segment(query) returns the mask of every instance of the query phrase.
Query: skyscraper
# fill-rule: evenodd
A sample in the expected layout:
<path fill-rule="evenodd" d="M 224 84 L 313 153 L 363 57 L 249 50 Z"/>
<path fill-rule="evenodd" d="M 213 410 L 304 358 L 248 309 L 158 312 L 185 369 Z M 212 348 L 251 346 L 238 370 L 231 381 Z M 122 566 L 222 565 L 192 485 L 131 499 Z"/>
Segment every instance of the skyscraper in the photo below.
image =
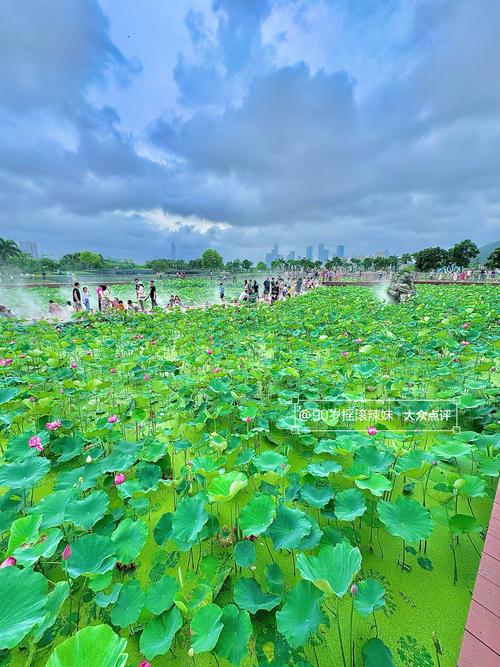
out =
<path fill-rule="evenodd" d="M 288 254 L 287 259 L 290 260 L 295 260 L 296 256 L 296 254 L 294 250 L 291 250 Z"/>
<path fill-rule="evenodd" d="M 313 261 L 313 247 L 311 246 L 307 246 L 306 249 L 306 256 L 305 254 L 306 259 Z"/>
<path fill-rule="evenodd" d="M 322 262 L 323 263 L 327 261 L 328 260 L 329 252 L 327 248 L 325 248 L 324 243 L 323 245 L 322 243 L 318 245 L 318 261 Z"/>
<path fill-rule="evenodd" d="M 344 257 L 345 249 L 344 245 L 338 245 L 337 248 L 337 257 L 342 258 Z"/>
<path fill-rule="evenodd" d="M 171 244 L 171 259 L 174 260 L 176 259 L 176 246 L 175 242 L 172 241 Z"/>
<path fill-rule="evenodd" d="M 277 244 L 275 244 L 271 251 L 266 254 L 265 264 L 269 267 L 274 260 L 282 258 L 282 257 L 279 253 Z"/>
<path fill-rule="evenodd" d="M 19 247 L 21 251 L 32 256 L 33 258 L 37 259 L 39 258 L 39 254 L 38 250 L 37 243 L 32 241 L 19 241 Z"/>

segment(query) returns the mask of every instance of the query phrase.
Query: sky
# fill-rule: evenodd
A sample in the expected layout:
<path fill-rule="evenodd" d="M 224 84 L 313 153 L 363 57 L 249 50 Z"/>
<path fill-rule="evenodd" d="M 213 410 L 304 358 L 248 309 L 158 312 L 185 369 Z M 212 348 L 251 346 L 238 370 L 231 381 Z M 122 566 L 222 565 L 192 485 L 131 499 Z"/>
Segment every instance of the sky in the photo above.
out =
<path fill-rule="evenodd" d="M 42 252 L 55 257 L 87 248 L 107 256 L 139 260 L 170 256 L 171 241 L 176 243 L 177 257 L 192 258 L 212 246 L 228 261 L 237 257 L 260 261 L 276 242 L 284 254 L 293 249 L 301 257 L 307 245 L 345 246 L 349 257 L 385 249 L 396 254 L 434 245 L 448 247 L 467 237 L 481 245 L 500 238 L 500 2 L 493 0 L 131 0 L 2 0 L 0 12 L 0 237 L 36 241 Z"/>

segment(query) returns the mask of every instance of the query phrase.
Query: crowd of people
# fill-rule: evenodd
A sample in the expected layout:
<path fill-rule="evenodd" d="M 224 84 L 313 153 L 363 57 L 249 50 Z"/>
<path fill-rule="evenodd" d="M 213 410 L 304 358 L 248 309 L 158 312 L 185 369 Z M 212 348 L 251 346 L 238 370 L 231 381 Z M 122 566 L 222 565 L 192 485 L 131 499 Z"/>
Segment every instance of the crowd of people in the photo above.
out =
<path fill-rule="evenodd" d="M 70 300 L 63 306 L 51 299 L 48 304 L 48 312 L 51 317 L 60 318 L 80 311 L 95 312 L 117 311 L 146 312 L 162 307 L 165 311 L 177 307 L 186 308 L 178 294 L 171 294 L 169 299 L 163 306 L 159 305 L 157 288 L 154 280 L 150 280 L 147 289 L 140 279 L 136 278 L 134 282 L 135 298 L 125 301 L 112 295 L 109 287 L 104 284 L 99 284 L 93 299 L 87 286 L 81 287 L 78 281 L 74 282 Z M 230 303 L 234 305 L 243 302 L 253 303 L 261 301 L 271 304 L 302 293 L 318 285 L 321 281 L 321 276 L 317 273 L 307 273 L 289 274 L 285 277 L 266 277 L 261 286 L 256 279 L 245 279 L 242 291 L 238 299 L 233 299 Z M 218 289 L 220 302 L 226 306 L 225 282 L 220 278 Z M 199 306 L 207 306 L 211 304 L 207 303 Z"/>

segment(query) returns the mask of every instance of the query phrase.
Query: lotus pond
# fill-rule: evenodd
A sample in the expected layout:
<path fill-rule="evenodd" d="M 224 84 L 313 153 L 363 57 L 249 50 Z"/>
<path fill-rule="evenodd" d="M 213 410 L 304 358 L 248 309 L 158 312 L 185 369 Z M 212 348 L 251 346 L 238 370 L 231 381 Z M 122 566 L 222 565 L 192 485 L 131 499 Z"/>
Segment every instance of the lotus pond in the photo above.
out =
<path fill-rule="evenodd" d="M 264 305 L 193 310 L 186 313 L 93 316 L 61 325 L 0 321 L 0 551 L 0 665 L 13 667 L 210 665 L 420 667 L 455 666 L 500 469 L 498 417 L 498 290 L 492 286 L 420 286 L 415 301 L 398 307 L 378 302 L 370 288 L 322 288 L 272 307 Z"/>

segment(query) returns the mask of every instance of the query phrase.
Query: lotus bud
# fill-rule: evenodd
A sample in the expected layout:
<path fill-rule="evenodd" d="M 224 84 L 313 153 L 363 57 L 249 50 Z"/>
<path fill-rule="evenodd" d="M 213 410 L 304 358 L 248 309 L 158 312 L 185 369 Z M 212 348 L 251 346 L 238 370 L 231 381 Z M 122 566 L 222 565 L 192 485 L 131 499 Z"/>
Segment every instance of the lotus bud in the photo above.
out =
<path fill-rule="evenodd" d="M 80 476 L 78 480 L 78 484 L 82 484 L 84 480 L 84 477 L 82 476 Z"/>
<path fill-rule="evenodd" d="M 77 367 L 77 363 L 73 362 L 70 365 L 70 366 L 72 369 L 76 369 Z"/>
<path fill-rule="evenodd" d="M 111 415 L 108 419 L 108 423 L 112 424 L 116 422 L 117 422 L 118 418 L 116 415 Z"/>
<path fill-rule="evenodd" d="M 87 464 L 91 463 L 92 462 L 92 458 L 91 455 L 88 455 L 85 460 Z"/>
<path fill-rule="evenodd" d="M 151 667 L 150 663 L 146 660 L 141 660 L 138 665 L 138 667 Z"/>
<path fill-rule="evenodd" d="M 116 372 L 116 368 L 111 368 L 110 371 L 111 374 L 115 374 Z"/>
<path fill-rule="evenodd" d="M 123 484 L 126 480 L 126 478 L 124 474 L 123 473 L 119 473 L 115 475 L 114 479 L 115 485 L 119 486 L 119 485 Z"/>
<path fill-rule="evenodd" d="M 67 560 L 70 558 L 72 552 L 71 548 L 69 544 L 67 544 L 64 549 L 62 553 L 62 559 L 66 561 Z"/>
<path fill-rule="evenodd" d="M 353 596 L 355 596 L 358 592 L 358 588 L 356 584 L 354 584 L 350 587 L 350 591 Z"/>
<path fill-rule="evenodd" d="M 16 559 L 12 556 L 8 556 L 0 565 L 0 569 L 7 567 L 16 565 Z"/>
<path fill-rule="evenodd" d="M 367 428 L 367 433 L 372 436 L 372 435 L 376 435 L 378 431 L 377 431 L 376 427 L 372 426 L 371 426 Z"/>
<path fill-rule="evenodd" d="M 193 657 L 194 655 L 194 650 L 192 646 L 188 651 L 188 655 L 189 657 Z"/>
<path fill-rule="evenodd" d="M 206 353 L 209 355 L 212 355 L 213 354 L 213 350 L 211 349 L 207 349 Z"/>

